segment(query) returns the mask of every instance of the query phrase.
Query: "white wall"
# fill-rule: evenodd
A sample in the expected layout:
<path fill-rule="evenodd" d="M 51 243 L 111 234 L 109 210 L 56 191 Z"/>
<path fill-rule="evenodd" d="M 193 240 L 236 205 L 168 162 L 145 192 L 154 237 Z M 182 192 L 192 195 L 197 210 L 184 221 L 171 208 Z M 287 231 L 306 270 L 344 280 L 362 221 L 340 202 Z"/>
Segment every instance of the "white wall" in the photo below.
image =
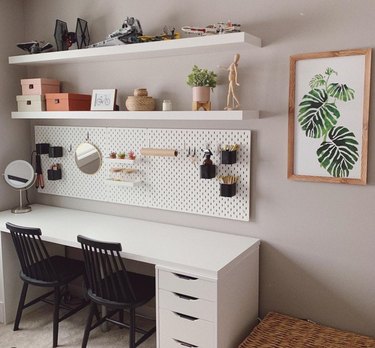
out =
<path fill-rule="evenodd" d="M 241 53 L 240 67 L 240 98 L 244 109 L 262 109 L 261 119 L 239 123 L 144 122 L 140 121 L 114 122 L 52 121 L 44 124 L 137 127 L 245 128 L 253 130 L 251 221 L 246 223 L 164 211 L 43 195 L 38 195 L 37 202 L 134 217 L 257 237 L 262 240 L 260 279 L 260 311 L 262 316 L 272 309 L 337 327 L 375 336 L 374 266 L 375 244 L 375 217 L 373 213 L 375 172 L 375 154 L 372 150 L 375 130 L 370 127 L 369 184 L 365 187 L 345 185 L 295 182 L 286 180 L 287 162 L 287 125 L 289 66 L 289 56 L 298 53 L 368 47 L 374 46 L 375 22 L 373 18 L 375 3 L 371 0 L 354 1 L 344 0 L 253 0 L 249 1 L 233 0 L 188 1 L 168 0 L 144 1 L 116 0 L 109 1 L 99 0 L 62 1 L 34 0 L 25 2 L 26 39 L 52 39 L 55 18 L 67 21 L 70 29 L 74 30 L 76 17 L 88 19 L 93 41 L 98 41 L 120 26 L 125 16 L 134 16 L 140 19 L 146 34 L 159 34 L 165 24 L 180 26 L 196 24 L 203 25 L 229 19 L 242 24 L 244 30 L 262 38 L 265 47 Z M 190 90 L 183 81 L 194 63 L 210 68 L 231 63 L 234 52 L 129 62 L 59 65 L 29 70 L 29 76 L 45 76 L 62 79 L 65 91 L 89 93 L 95 88 L 118 88 L 122 108 L 126 97 L 137 87 L 147 87 L 151 96 L 172 99 L 175 109 L 190 109 Z M 227 88 L 220 86 L 215 90 L 213 102 L 215 108 L 223 108 Z M 221 71 L 220 76 L 224 82 L 226 73 Z M 14 98 L 14 91 L 5 90 Z"/>

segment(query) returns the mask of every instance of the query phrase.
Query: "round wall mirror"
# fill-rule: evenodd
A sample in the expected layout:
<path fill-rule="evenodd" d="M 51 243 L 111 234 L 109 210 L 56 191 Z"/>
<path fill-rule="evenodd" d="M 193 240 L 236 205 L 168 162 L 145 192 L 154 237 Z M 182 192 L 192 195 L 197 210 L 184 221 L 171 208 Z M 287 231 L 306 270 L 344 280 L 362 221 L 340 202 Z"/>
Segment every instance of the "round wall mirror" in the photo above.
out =
<path fill-rule="evenodd" d="M 4 172 L 4 178 L 7 183 L 14 189 L 19 190 L 20 198 L 20 203 L 19 207 L 12 209 L 12 213 L 25 213 L 31 211 L 31 207 L 26 205 L 26 206 L 23 205 L 22 196 L 22 191 L 27 189 L 31 187 L 34 183 L 36 178 L 36 174 L 33 167 L 29 162 L 22 160 L 17 160 L 8 164 Z"/>
<path fill-rule="evenodd" d="M 79 145 L 78 146 L 75 152 L 75 161 L 77 166 L 83 173 L 88 174 L 94 174 L 100 169 L 102 162 L 102 157 L 100 152 L 98 148 L 90 143 L 86 142 Z"/>

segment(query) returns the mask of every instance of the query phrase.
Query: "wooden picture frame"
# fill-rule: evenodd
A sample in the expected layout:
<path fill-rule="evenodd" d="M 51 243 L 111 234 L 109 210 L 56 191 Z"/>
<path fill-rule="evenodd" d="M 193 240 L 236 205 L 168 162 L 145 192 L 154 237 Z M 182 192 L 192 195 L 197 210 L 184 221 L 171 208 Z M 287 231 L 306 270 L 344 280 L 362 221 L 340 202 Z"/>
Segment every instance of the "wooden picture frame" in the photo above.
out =
<path fill-rule="evenodd" d="M 367 181 L 368 135 L 368 128 L 370 93 L 371 63 L 371 48 L 294 55 L 290 57 L 289 113 L 288 134 L 288 178 L 293 180 L 366 185 Z"/>
<path fill-rule="evenodd" d="M 95 110 L 106 111 L 111 111 L 115 110 L 116 106 L 117 89 L 96 89 L 92 91 L 91 106 L 91 111 L 97 111 Z"/>

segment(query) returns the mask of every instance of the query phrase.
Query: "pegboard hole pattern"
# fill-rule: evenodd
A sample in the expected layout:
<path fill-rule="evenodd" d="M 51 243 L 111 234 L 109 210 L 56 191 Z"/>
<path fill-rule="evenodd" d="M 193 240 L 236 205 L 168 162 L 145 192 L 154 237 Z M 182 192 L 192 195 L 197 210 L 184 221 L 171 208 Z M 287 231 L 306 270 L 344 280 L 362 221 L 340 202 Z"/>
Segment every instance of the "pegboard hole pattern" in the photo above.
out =
<path fill-rule="evenodd" d="M 42 155 L 42 166 L 44 175 L 53 163 L 60 163 L 62 170 L 62 180 L 54 181 L 45 180 L 45 188 L 37 190 L 40 193 L 148 207 L 245 221 L 249 221 L 250 201 L 250 172 L 251 132 L 247 130 L 204 130 L 170 129 L 120 128 L 35 126 L 35 143 L 48 143 L 52 146 L 63 146 L 63 158 L 50 158 L 46 155 Z M 234 175 L 239 177 L 236 196 L 232 197 L 221 197 L 218 179 L 199 179 L 199 166 L 203 160 L 203 149 L 208 147 L 213 151 L 212 161 L 217 167 L 217 175 Z M 85 141 L 89 134 L 89 141 L 99 149 L 103 158 L 103 163 L 99 171 L 92 176 L 80 172 L 75 163 L 74 152 L 79 144 Z M 129 174 L 122 174 L 124 179 L 142 181 L 142 185 L 131 187 L 106 185 L 104 180 L 111 177 L 110 168 L 115 167 L 135 167 L 137 172 Z M 240 148 L 237 152 L 237 163 L 229 165 L 220 164 L 220 146 L 224 144 L 239 144 Z M 163 148 L 172 148 L 178 151 L 178 157 L 144 157 L 139 154 L 142 147 Z M 104 159 L 112 152 L 128 152 L 133 150 L 137 158 L 134 164 L 114 164 Z M 196 155 L 193 159 L 190 155 L 194 154 L 194 148 Z"/>

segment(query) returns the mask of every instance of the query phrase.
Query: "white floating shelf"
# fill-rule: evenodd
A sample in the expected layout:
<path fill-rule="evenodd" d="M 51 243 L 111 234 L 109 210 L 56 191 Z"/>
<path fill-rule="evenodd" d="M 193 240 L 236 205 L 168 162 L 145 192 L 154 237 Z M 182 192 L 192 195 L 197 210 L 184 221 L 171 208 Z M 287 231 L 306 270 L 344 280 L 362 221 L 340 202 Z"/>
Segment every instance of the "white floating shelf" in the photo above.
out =
<path fill-rule="evenodd" d="M 227 120 L 236 121 L 259 118 L 259 111 L 255 110 L 243 110 L 223 111 L 220 110 L 216 111 L 135 111 L 60 111 L 48 112 L 50 111 L 30 112 L 12 112 L 12 119 L 86 119 L 109 120 L 192 120 L 196 121 L 219 120 Z"/>
<path fill-rule="evenodd" d="M 115 46 L 81 49 L 53 52 L 15 56 L 9 57 L 9 64 L 28 65 L 38 65 L 68 63 L 108 61 L 113 60 L 126 60 L 150 58 L 171 56 L 209 53 L 229 50 L 234 51 L 246 48 L 252 46 L 261 47 L 261 39 L 245 32 L 234 33 L 169 40 L 154 42 L 131 44 Z"/>
<path fill-rule="evenodd" d="M 115 186 L 132 187 L 140 186 L 143 182 L 139 180 L 140 181 L 127 181 L 119 180 L 107 179 L 105 180 L 106 184 Z"/>
<path fill-rule="evenodd" d="M 127 158 L 123 159 L 104 157 L 105 162 L 116 164 L 129 164 L 133 165 L 136 161 L 137 160 L 125 159 Z"/>

